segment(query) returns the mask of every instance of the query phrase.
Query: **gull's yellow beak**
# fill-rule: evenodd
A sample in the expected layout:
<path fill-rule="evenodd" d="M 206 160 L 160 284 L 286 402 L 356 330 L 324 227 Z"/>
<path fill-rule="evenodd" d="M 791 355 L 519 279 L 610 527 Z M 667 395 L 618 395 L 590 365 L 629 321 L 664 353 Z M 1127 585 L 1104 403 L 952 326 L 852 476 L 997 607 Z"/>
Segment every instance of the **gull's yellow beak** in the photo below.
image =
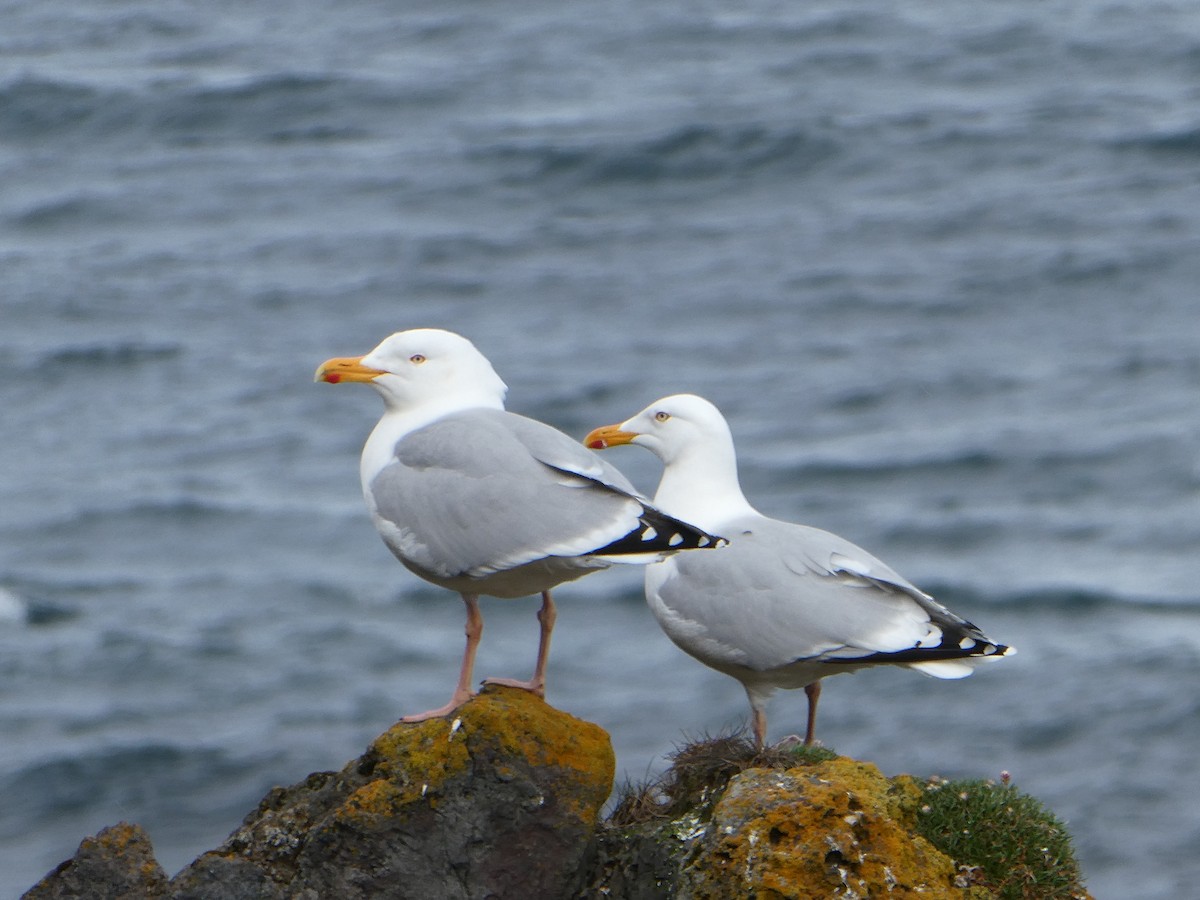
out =
<path fill-rule="evenodd" d="M 584 445 L 592 449 L 600 450 L 608 447 L 628 444 L 638 437 L 637 433 L 622 431 L 619 425 L 608 425 L 596 429 L 589 433 L 583 441 Z"/>
<path fill-rule="evenodd" d="M 330 359 L 322 363 L 317 369 L 313 381 L 335 384 L 342 382 L 353 382 L 368 383 L 380 375 L 385 374 L 384 370 L 376 369 L 362 364 L 363 357 L 341 357 Z"/>

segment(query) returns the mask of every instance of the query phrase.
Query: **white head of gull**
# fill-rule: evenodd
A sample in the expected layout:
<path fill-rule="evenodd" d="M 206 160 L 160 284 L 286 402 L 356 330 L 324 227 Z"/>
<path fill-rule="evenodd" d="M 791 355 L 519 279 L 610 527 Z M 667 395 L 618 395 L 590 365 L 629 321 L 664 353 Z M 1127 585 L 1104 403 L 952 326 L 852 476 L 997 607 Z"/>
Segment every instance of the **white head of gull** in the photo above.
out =
<path fill-rule="evenodd" d="M 680 550 L 711 546 L 719 541 L 698 529 L 659 512 L 616 469 L 553 427 L 503 410 L 506 387 L 487 360 L 466 337 L 438 329 L 416 329 L 392 334 L 365 356 L 332 358 L 317 368 L 316 381 L 369 383 L 383 398 L 385 410 L 363 448 L 360 470 L 363 491 L 373 522 L 387 545 L 406 567 L 428 581 L 459 592 L 467 606 L 466 645 L 455 691 L 446 706 L 404 719 L 414 721 L 451 712 L 471 696 L 474 660 L 483 625 L 478 603 L 480 594 L 509 598 L 541 593 L 539 650 L 531 680 L 489 679 L 544 695 L 546 663 L 556 612 L 550 588 L 619 562 L 648 563 Z"/>
<path fill-rule="evenodd" d="M 593 450 L 627 443 L 646 447 L 663 461 L 664 469 L 654 501 L 662 510 L 729 539 L 729 546 L 713 554 L 682 554 L 646 570 L 646 597 L 657 621 L 674 643 L 698 660 L 741 681 L 748 695 L 756 744 L 766 744 L 768 699 L 779 688 L 805 688 L 809 701 L 805 743 L 813 743 L 821 677 L 884 663 L 909 667 L 940 678 L 964 678 L 978 663 L 1016 652 L 989 639 L 975 626 L 954 614 L 865 550 L 829 532 L 764 516 L 751 506 L 740 488 L 733 440 L 727 421 L 711 402 L 687 393 L 660 399 L 623 423 L 593 430 L 584 441 Z"/>

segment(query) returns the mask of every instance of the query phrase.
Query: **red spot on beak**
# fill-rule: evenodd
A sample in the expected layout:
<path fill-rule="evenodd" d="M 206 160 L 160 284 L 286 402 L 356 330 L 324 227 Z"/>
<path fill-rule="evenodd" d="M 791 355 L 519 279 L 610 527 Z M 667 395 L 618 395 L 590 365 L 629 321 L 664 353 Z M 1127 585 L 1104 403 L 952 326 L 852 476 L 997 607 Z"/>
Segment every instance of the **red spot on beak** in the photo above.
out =
<path fill-rule="evenodd" d="M 589 448 L 598 450 L 603 449 L 607 446 L 605 441 L 601 439 L 596 439 L 589 444 Z"/>
<path fill-rule="evenodd" d="M 340 382 L 342 377 L 340 374 L 334 373 L 329 373 L 324 376 L 324 379 L 327 383 L 336 384 Z"/>

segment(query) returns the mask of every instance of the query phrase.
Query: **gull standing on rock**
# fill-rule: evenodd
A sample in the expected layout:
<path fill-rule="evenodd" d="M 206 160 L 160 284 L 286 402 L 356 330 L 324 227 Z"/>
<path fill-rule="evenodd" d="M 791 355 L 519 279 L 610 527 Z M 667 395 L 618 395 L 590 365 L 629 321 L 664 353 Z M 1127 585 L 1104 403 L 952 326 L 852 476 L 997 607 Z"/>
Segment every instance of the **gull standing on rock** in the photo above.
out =
<path fill-rule="evenodd" d="M 540 640 L 533 676 L 529 681 L 489 680 L 544 695 L 546 662 L 556 614 L 550 588 L 617 563 L 649 563 L 681 550 L 715 546 L 721 541 L 652 507 L 619 471 L 553 427 L 503 410 L 506 387 L 485 357 L 463 336 L 437 329 L 418 329 L 394 333 L 364 357 L 329 359 L 316 370 L 316 381 L 369 383 L 382 396 L 386 410 L 363 447 L 360 472 L 364 495 L 373 521 L 386 544 L 408 569 L 430 582 L 460 592 L 467 608 L 466 644 L 456 691 L 446 706 L 404 719 L 412 722 L 449 713 L 471 697 L 472 671 L 483 624 L 478 605 L 479 594 L 509 598 L 541 593 Z"/>
<path fill-rule="evenodd" d="M 959 678 L 969 675 L 976 664 L 1016 652 L 992 641 L 971 623 L 957 616 L 867 552 L 830 532 L 766 517 L 753 508 L 740 490 L 733 439 L 726 420 L 712 403 L 695 395 L 674 395 L 657 401 L 624 423 L 595 429 L 584 440 L 593 450 L 628 443 L 646 447 L 665 463 L 654 503 L 662 509 L 728 539 L 729 545 L 713 553 L 679 555 L 646 570 L 646 598 L 661 627 L 681 649 L 709 666 L 741 681 L 749 699 L 756 745 L 765 745 L 767 729 L 766 703 L 777 688 L 805 688 L 809 700 L 805 744 L 813 743 L 821 677 L 875 665 L 902 665 L 939 678 Z"/>

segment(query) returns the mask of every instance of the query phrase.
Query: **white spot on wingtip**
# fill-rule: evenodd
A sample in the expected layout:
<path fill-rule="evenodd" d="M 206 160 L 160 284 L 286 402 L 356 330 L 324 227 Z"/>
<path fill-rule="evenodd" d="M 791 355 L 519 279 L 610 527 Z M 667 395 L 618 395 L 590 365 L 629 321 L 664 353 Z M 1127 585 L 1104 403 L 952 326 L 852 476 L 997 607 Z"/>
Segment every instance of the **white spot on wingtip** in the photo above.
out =
<path fill-rule="evenodd" d="M 940 645 L 943 639 L 943 633 L 941 629 L 935 626 L 931 626 L 929 631 L 923 639 L 917 643 L 916 647 L 923 648 Z"/>
<path fill-rule="evenodd" d="M 702 535 L 699 539 L 697 545 L 698 548 L 704 548 L 708 546 L 710 542 L 709 537 Z"/>
<path fill-rule="evenodd" d="M 960 640 L 959 645 L 960 649 L 969 649 L 976 646 L 976 641 L 968 636 L 965 636 Z"/>
<path fill-rule="evenodd" d="M 652 526 L 648 526 L 642 533 L 641 538 L 642 541 L 652 541 L 657 535 L 657 531 Z"/>
<path fill-rule="evenodd" d="M 675 533 L 671 537 L 668 542 L 669 546 L 674 547 L 679 545 L 683 543 L 683 539 L 682 535 Z"/>

